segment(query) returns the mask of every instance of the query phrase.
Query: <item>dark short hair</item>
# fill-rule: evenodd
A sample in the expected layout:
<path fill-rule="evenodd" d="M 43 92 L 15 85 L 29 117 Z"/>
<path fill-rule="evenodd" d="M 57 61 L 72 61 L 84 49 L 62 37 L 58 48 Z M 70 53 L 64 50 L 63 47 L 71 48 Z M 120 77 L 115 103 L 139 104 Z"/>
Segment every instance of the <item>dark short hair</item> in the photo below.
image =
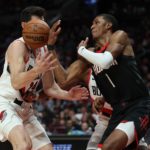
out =
<path fill-rule="evenodd" d="M 30 21 L 31 17 L 35 15 L 35 16 L 42 17 L 42 16 L 45 17 L 46 15 L 46 10 L 44 8 L 37 6 L 28 6 L 30 7 L 26 7 L 23 11 L 22 9 L 21 16 L 21 22 L 26 22 Z"/>
<path fill-rule="evenodd" d="M 113 33 L 114 32 L 117 30 L 118 30 L 119 27 L 117 19 L 113 16 L 109 14 L 104 14 L 106 13 L 98 15 L 100 17 L 101 15 L 104 19 L 105 20 L 111 23 L 112 23 L 112 28 L 111 28 Z"/>

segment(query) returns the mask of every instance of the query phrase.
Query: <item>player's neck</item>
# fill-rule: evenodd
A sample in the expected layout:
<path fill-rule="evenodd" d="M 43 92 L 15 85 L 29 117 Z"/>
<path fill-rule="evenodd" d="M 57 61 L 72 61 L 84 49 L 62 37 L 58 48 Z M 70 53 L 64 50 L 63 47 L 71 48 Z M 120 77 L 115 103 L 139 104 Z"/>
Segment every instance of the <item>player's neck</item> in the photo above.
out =
<path fill-rule="evenodd" d="M 112 32 L 109 31 L 104 34 L 103 35 L 103 36 L 96 40 L 98 41 L 96 41 L 100 47 L 102 47 L 107 43 L 110 41 L 110 37 L 112 36 Z"/>
<path fill-rule="evenodd" d="M 36 59 L 36 49 L 31 48 L 30 46 L 26 44 L 26 45 L 28 52 L 33 54 Z"/>

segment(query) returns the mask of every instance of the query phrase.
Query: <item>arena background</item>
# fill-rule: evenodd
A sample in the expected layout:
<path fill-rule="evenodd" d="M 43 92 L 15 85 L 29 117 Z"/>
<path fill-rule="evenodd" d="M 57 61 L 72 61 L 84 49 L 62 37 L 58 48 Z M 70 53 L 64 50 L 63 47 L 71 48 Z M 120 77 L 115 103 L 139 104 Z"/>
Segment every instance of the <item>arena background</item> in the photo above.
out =
<path fill-rule="evenodd" d="M 47 11 L 47 22 L 51 25 L 55 20 L 60 19 L 62 20 L 61 27 L 62 25 L 62 31 L 60 35 L 56 45 L 56 49 L 62 64 L 65 67 L 69 66 L 77 57 L 76 52 L 76 48 L 79 42 L 87 36 L 91 37 L 90 32 L 90 27 L 92 23 L 92 19 L 98 14 L 103 13 L 110 13 L 114 15 L 118 20 L 121 28 L 128 32 L 131 41 L 135 51 L 137 61 L 142 75 L 148 88 L 150 89 L 150 8 L 150 0 L 6 0 L 1 0 L 0 3 L 0 74 L 2 71 L 5 52 L 10 42 L 17 38 L 21 36 L 21 30 L 19 14 L 20 14 L 21 10 L 27 6 L 36 5 L 44 7 Z M 34 105 L 36 114 L 41 122 L 45 128 L 49 136 L 55 144 L 54 150 L 85 150 L 86 144 L 95 125 L 96 114 L 92 113 L 90 100 L 83 102 L 71 102 L 54 100 L 50 99 L 49 101 L 45 100 L 37 102 Z M 0 150 L 11 150 L 9 143 L 0 143 Z M 92 41 L 89 45 L 93 45 Z"/>

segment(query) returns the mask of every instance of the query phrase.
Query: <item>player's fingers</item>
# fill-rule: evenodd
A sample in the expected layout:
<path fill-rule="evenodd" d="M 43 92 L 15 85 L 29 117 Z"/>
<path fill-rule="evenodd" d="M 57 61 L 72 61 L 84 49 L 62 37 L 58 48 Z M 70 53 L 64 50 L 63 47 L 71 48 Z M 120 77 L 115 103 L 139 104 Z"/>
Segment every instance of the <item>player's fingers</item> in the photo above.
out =
<path fill-rule="evenodd" d="M 48 52 L 48 54 L 44 57 L 44 61 L 50 62 L 53 57 L 53 54 Z"/>
<path fill-rule="evenodd" d="M 84 42 L 87 44 L 89 40 L 89 38 L 87 36 Z"/>
<path fill-rule="evenodd" d="M 80 41 L 79 45 L 84 43 L 84 40 L 83 40 L 81 41 Z"/>
<path fill-rule="evenodd" d="M 86 87 L 82 87 L 83 90 L 87 93 L 89 93 L 87 88 Z"/>
<path fill-rule="evenodd" d="M 56 64 L 57 60 L 57 58 L 56 58 L 52 60 L 50 60 L 49 64 L 50 66 L 54 66 Z"/>
<path fill-rule="evenodd" d="M 82 45 L 85 41 L 83 40 L 81 41 Z"/>
<path fill-rule="evenodd" d="M 57 65 L 55 66 L 48 67 L 50 68 L 47 70 L 53 70 L 57 68 L 59 66 Z"/>
<path fill-rule="evenodd" d="M 98 114 L 98 112 L 96 108 L 95 107 L 94 103 L 93 101 L 92 107 L 93 111 Z"/>
<path fill-rule="evenodd" d="M 42 60 L 46 60 L 46 59 L 50 54 L 47 50 L 42 58 L 44 59 Z"/>
<path fill-rule="evenodd" d="M 55 33 L 56 33 L 57 36 L 61 31 L 61 27 L 59 27 Z"/>
<path fill-rule="evenodd" d="M 99 113 L 101 111 L 102 107 L 96 107 L 96 111 Z"/>
<path fill-rule="evenodd" d="M 82 95 L 81 98 L 84 99 L 88 99 L 88 95 Z"/>
<path fill-rule="evenodd" d="M 39 53 L 36 58 L 38 60 L 42 59 L 41 58 L 41 53 Z"/>
<path fill-rule="evenodd" d="M 88 96 L 83 96 L 82 95 L 81 100 L 87 100 L 88 98 Z"/>
<path fill-rule="evenodd" d="M 78 91 L 83 95 L 84 95 L 88 96 L 89 94 L 88 90 L 84 87 L 76 86 L 72 89 Z"/>
<path fill-rule="evenodd" d="M 82 90 L 82 96 L 89 96 L 89 92 L 85 90 Z"/>
<path fill-rule="evenodd" d="M 51 29 L 52 31 L 56 31 L 61 22 L 61 20 L 56 21 L 52 26 Z"/>
<path fill-rule="evenodd" d="M 73 87 L 71 88 L 73 89 L 81 89 L 81 85 L 77 85 Z"/>
<path fill-rule="evenodd" d="M 99 112 L 99 105 L 98 107 L 97 102 L 93 101 L 95 102 L 93 102 L 95 110 L 98 112 Z"/>

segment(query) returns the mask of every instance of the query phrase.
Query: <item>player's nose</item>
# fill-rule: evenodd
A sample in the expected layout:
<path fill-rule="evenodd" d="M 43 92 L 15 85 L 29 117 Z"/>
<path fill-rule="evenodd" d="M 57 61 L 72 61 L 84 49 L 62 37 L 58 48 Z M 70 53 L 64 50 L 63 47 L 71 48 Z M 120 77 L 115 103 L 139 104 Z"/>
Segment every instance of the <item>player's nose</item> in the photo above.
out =
<path fill-rule="evenodd" d="M 93 23 L 91 26 L 91 30 L 92 30 L 96 27 L 95 26 Z"/>

